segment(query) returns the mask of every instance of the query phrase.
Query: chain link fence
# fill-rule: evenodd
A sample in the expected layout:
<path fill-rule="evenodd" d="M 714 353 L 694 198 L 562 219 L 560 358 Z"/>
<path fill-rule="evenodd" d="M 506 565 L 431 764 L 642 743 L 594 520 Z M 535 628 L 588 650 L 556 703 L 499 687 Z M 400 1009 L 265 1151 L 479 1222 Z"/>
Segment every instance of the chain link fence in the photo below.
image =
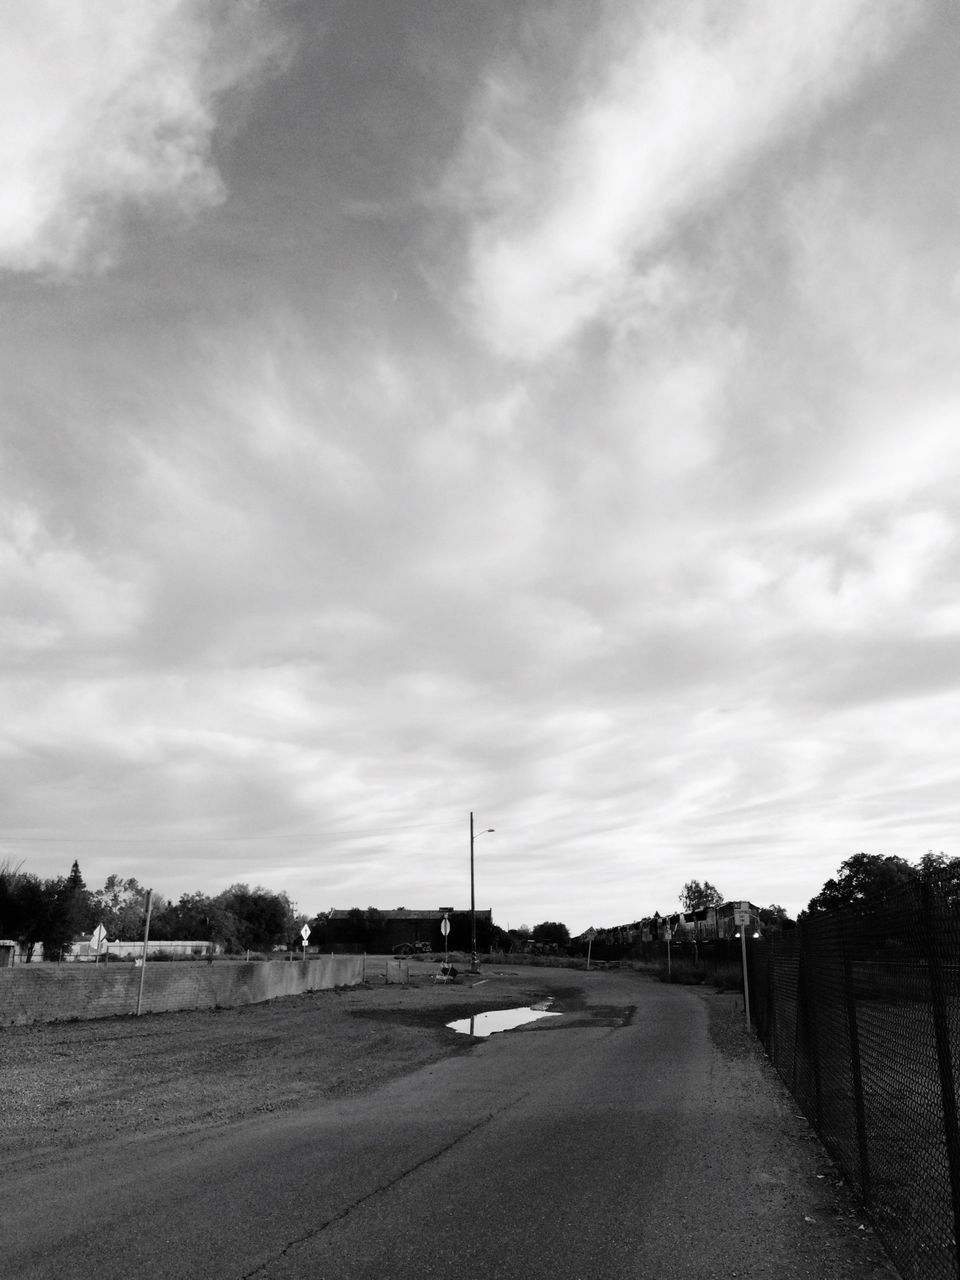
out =
<path fill-rule="evenodd" d="M 960 1140 L 956 1088 L 960 1070 L 960 903 L 948 887 L 919 882 L 871 910 L 849 910 L 807 917 L 796 929 L 749 942 L 748 965 L 753 1020 L 766 1052 L 836 1162 L 862 1198 L 885 1245 L 905 1280 L 956 1280 L 960 1275 Z"/>

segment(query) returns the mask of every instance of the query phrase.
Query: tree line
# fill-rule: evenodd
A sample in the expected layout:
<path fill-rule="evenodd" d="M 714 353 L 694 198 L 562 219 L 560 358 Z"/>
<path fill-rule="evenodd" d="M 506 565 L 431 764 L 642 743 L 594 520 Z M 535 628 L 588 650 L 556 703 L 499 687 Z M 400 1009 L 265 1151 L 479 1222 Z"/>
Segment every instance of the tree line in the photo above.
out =
<path fill-rule="evenodd" d="M 930 850 L 916 865 L 899 856 L 858 853 L 845 860 L 840 866 L 837 876 L 826 881 L 818 894 L 811 899 L 801 917 L 844 908 L 871 909 L 883 906 L 895 899 L 905 888 L 928 881 L 946 889 L 954 900 L 960 900 L 960 858 L 947 858 L 943 853 L 935 854 Z"/>
<path fill-rule="evenodd" d="M 928 881 L 948 890 L 955 901 L 960 901 L 960 857 L 949 858 L 929 851 L 916 863 L 895 855 L 883 855 L 860 852 L 844 860 L 835 876 L 828 879 L 817 894 L 813 896 L 799 918 L 847 908 L 872 909 L 886 905 L 907 887 Z M 679 897 L 684 910 L 689 911 L 720 905 L 725 899 L 709 881 L 691 880 L 684 885 Z M 774 904 L 761 910 L 760 916 L 789 921 L 783 908 Z"/>
<path fill-rule="evenodd" d="M 41 944 L 46 957 L 55 958 L 69 953 L 73 941 L 102 924 L 110 941 L 137 941 L 143 937 L 148 891 L 133 878 L 110 875 L 101 889 L 88 890 L 76 859 L 68 875 L 44 880 L 7 862 L 0 863 L 0 937 L 16 940 L 29 960 Z M 298 947 L 303 923 L 318 931 L 324 918 L 300 915 L 286 893 L 238 883 L 213 896 L 197 892 L 183 894 L 176 903 L 153 893 L 149 936 L 154 940 L 206 940 L 227 954 Z M 916 865 L 901 857 L 859 853 L 848 858 L 810 901 L 802 916 L 847 907 L 869 908 L 885 904 L 903 888 L 926 878 L 945 887 L 960 901 L 960 859 L 929 852 Z M 509 931 L 490 925 L 490 936 L 479 940 L 483 949 L 521 950 L 532 946 L 563 949 L 571 940 L 565 924 L 546 920 L 531 930 L 526 925 Z M 678 895 L 685 912 L 719 905 L 726 899 L 710 881 L 690 880 Z M 358 943 L 369 936 L 374 923 L 369 910 L 355 909 Z M 760 912 L 766 923 L 787 922 L 786 910 L 774 904 Z"/>
<path fill-rule="evenodd" d="M 15 940 L 30 962 L 40 946 L 46 959 L 58 959 L 69 954 L 75 941 L 102 925 L 109 941 L 137 942 L 144 937 L 148 890 L 135 879 L 110 874 L 101 888 L 89 890 L 75 859 L 68 875 L 43 880 L 8 862 L 0 863 L 0 937 Z M 185 893 L 174 903 L 153 891 L 149 931 L 150 941 L 208 941 L 225 954 L 300 948 L 302 926 L 307 923 L 315 940 L 323 936 L 324 914 L 309 917 L 299 913 L 286 893 L 238 882 L 213 897 L 199 892 Z M 486 923 L 478 929 L 480 949 L 522 950 L 526 947 L 566 947 L 570 934 L 563 923 L 546 921 L 531 929 L 526 926 L 507 931 Z M 382 914 L 374 908 L 349 912 L 350 940 L 367 945 L 382 928 Z"/>
<path fill-rule="evenodd" d="M 148 891 L 134 879 L 110 875 L 101 889 L 88 890 L 76 859 L 68 876 L 43 880 L 8 863 L 0 864 L 0 937 L 14 939 L 23 949 L 27 960 L 32 959 L 39 945 L 47 959 L 69 954 L 73 942 L 102 924 L 110 941 L 136 941 L 144 937 Z M 299 916 L 287 894 L 238 883 L 214 896 L 187 892 L 175 903 L 154 892 L 151 902 L 150 940 L 191 940 L 212 942 L 216 948 L 230 954 L 295 946 L 305 917 Z"/>
<path fill-rule="evenodd" d="M 531 928 L 523 923 L 516 928 L 505 930 L 482 916 L 476 921 L 477 943 L 479 951 L 519 951 L 533 949 L 562 949 L 570 944 L 570 933 L 562 922 L 544 921 Z M 379 909 L 369 905 L 365 910 L 355 906 L 348 910 L 344 919 L 337 921 L 336 940 L 341 943 L 350 944 L 375 952 L 383 943 L 388 917 Z M 465 912 L 455 912 L 448 944 L 453 949 L 469 949 L 470 937 Z M 321 915 L 310 925 L 314 936 L 318 941 L 329 937 L 325 926 L 325 917 Z"/>

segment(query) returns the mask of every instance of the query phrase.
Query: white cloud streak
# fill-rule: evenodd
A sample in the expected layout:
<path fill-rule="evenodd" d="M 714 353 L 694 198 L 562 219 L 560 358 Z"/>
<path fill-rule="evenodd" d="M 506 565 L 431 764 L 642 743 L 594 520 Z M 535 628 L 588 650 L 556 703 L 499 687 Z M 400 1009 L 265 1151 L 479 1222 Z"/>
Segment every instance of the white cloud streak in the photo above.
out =
<path fill-rule="evenodd" d="M 902 41 L 922 12 L 897 0 L 813 0 L 790 13 L 768 0 L 721 6 L 706 0 L 656 5 L 639 20 L 623 20 L 605 36 L 621 50 L 599 81 L 580 85 L 580 99 L 554 128 L 544 126 L 531 138 L 515 126 L 524 113 L 523 94 L 512 80 L 524 71 L 509 67 L 490 79 L 449 180 L 448 195 L 478 218 L 471 239 L 466 299 L 480 333 L 497 352 L 529 359 L 543 358 L 593 320 L 617 297 L 638 256 L 650 251 L 676 223 L 724 190 L 762 151 L 784 135 L 808 128 L 822 110 Z"/>
<path fill-rule="evenodd" d="M 54 0 L 13 0 L 4 7 L 4 40 L 0 56 L 0 162 L 4 175 L 0 200 L 0 269 L 60 273 L 108 265 L 112 259 L 114 223 L 123 206 L 161 206 L 189 215 L 224 199 L 224 185 L 210 155 L 218 96 L 240 84 L 248 83 L 282 55 L 283 42 L 250 0 L 86 0 L 84 4 L 64 5 Z"/>

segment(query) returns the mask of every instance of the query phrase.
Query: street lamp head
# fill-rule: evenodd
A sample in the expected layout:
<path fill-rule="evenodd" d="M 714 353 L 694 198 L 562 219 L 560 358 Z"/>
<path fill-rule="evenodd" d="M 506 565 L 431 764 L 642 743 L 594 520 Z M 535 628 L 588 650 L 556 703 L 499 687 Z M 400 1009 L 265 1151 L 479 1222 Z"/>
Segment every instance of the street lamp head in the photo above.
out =
<path fill-rule="evenodd" d="M 481 832 L 475 834 L 473 810 L 470 814 L 470 906 L 471 928 L 471 973 L 480 973 L 477 949 L 476 928 L 475 892 L 474 885 L 474 847 L 475 839 L 478 834 L 494 833 L 495 828 L 488 828 Z"/>

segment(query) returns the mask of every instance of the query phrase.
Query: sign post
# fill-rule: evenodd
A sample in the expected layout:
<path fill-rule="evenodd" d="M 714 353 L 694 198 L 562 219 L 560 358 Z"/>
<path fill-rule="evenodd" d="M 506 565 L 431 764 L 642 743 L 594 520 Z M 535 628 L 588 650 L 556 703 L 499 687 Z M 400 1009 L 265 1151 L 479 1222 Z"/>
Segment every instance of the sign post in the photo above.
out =
<path fill-rule="evenodd" d="M 147 890 L 146 905 L 146 916 L 145 920 L 140 979 L 136 1011 L 136 1017 L 141 1016 L 146 965 L 147 949 L 152 906 L 153 890 Z"/>
<path fill-rule="evenodd" d="M 746 934 L 750 919 L 750 910 L 734 909 L 734 923 L 740 930 L 744 998 L 745 1020 L 746 1027 L 749 1032 L 751 1025 L 749 991 L 749 982 L 747 965 Z"/>
<path fill-rule="evenodd" d="M 444 914 L 440 927 L 444 940 L 444 964 L 448 965 L 448 937 L 450 930 L 450 923 L 447 915 Z"/>
<path fill-rule="evenodd" d="M 588 940 L 588 951 L 586 967 L 589 971 L 591 959 L 592 943 L 596 936 L 596 930 L 592 927 L 590 927 L 583 936 Z"/>
<path fill-rule="evenodd" d="M 672 979 L 672 963 L 671 950 L 672 932 L 668 924 L 665 930 L 664 936 L 666 941 L 667 953 L 667 977 L 669 983 Z"/>
<path fill-rule="evenodd" d="M 311 931 L 308 925 L 304 924 L 301 930 L 301 935 L 303 951 L 303 958 L 306 959 L 306 950 L 308 941 Z"/>

